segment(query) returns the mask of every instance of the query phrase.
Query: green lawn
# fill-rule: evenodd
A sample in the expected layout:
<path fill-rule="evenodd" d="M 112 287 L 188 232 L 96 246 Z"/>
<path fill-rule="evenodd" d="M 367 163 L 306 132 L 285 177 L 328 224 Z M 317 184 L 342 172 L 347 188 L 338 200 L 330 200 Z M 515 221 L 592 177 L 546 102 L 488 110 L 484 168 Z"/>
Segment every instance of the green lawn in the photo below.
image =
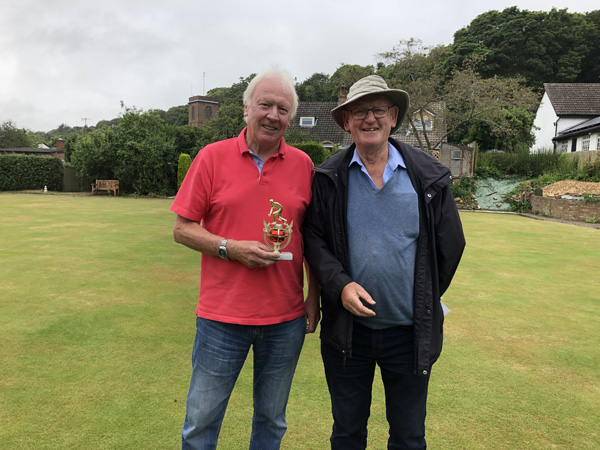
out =
<path fill-rule="evenodd" d="M 189 379 L 200 261 L 200 255 L 173 243 L 171 232 L 174 215 L 168 211 L 171 200 L 10 194 L 0 194 L 0 449 L 178 449 Z M 452 309 L 446 320 L 445 349 L 432 374 L 428 419 L 428 442 L 431 449 L 600 449 L 600 280 L 600 230 L 506 215 L 463 213 L 467 249 L 453 285 L 443 300 Z M 282 449 L 327 449 L 331 424 L 328 396 L 320 360 L 318 336 L 308 336 L 295 379 L 288 410 L 288 429 Z M 224 421 L 220 442 L 220 449 L 247 449 L 251 416 L 251 365 L 249 361 L 240 378 Z M 377 381 L 369 430 L 369 449 L 384 449 L 387 431 L 381 383 Z"/>

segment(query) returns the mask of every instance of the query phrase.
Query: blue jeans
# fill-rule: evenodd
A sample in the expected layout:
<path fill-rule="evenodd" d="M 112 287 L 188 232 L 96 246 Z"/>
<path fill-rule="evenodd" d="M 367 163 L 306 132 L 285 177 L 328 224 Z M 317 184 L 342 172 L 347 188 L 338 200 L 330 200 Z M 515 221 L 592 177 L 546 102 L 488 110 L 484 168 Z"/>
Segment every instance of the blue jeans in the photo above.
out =
<path fill-rule="evenodd" d="M 258 450 L 279 449 L 281 440 L 286 430 L 285 411 L 293 377 L 305 336 L 306 319 L 302 317 L 291 321 L 265 326 L 251 326 L 230 324 L 197 318 L 197 328 L 192 357 L 192 373 L 186 408 L 186 415 L 182 431 L 182 449 L 196 449 L 200 450 L 215 449 L 222 422 L 231 393 L 251 347 L 253 347 L 254 361 L 253 399 L 254 411 L 249 449 Z"/>
<path fill-rule="evenodd" d="M 415 375 L 414 370 L 414 349 L 413 328 L 409 326 L 400 326 L 379 330 L 373 330 L 354 321 L 352 341 L 352 358 L 344 358 L 344 354 L 323 343 L 321 348 L 327 382 L 331 398 L 334 425 L 330 440 L 332 449 L 349 450 L 367 448 L 367 425 L 372 397 L 372 387 L 376 363 L 380 368 L 385 391 L 386 415 L 389 425 L 388 449 L 426 449 L 425 432 L 426 406 L 429 376 Z"/>

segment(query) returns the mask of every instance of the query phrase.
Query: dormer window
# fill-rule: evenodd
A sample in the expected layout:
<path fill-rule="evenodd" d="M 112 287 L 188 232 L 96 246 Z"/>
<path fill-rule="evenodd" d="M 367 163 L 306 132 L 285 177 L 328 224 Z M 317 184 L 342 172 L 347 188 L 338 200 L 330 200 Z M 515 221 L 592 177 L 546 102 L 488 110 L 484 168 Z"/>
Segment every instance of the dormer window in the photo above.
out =
<path fill-rule="evenodd" d="M 425 129 L 425 130 L 429 131 L 433 129 L 433 119 L 430 117 L 424 117 L 422 122 L 420 118 L 417 118 L 413 119 L 413 121 L 414 125 L 417 130 L 421 130 Z"/>
<path fill-rule="evenodd" d="M 300 117 L 299 126 L 302 127 L 313 127 L 316 125 L 316 121 L 315 117 Z"/>

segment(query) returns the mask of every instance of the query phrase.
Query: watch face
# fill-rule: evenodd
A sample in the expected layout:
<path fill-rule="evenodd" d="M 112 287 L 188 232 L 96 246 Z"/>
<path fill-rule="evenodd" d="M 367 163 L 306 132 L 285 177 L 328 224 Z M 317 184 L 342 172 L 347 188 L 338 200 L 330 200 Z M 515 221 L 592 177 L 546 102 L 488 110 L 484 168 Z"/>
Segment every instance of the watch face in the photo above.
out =
<path fill-rule="evenodd" d="M 225 248 L 220 248 L 219 251 L 219 256 L 224 259 L 227 257 L 227 252 Z"/>

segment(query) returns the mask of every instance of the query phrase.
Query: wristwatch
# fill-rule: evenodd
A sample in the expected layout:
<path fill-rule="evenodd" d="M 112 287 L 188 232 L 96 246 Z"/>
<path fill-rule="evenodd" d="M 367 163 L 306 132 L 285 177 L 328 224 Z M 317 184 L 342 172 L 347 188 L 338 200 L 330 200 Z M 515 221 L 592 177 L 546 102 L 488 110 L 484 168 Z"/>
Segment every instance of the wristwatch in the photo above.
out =
<path fill-rule="evenodd" d="M 225 260 L 227 260 L 229 259 L 226 244 L 227 246 L 228 239 L 223 239 L 220 244 L 218 252 L 219 257 L 220 257 Z"/>

